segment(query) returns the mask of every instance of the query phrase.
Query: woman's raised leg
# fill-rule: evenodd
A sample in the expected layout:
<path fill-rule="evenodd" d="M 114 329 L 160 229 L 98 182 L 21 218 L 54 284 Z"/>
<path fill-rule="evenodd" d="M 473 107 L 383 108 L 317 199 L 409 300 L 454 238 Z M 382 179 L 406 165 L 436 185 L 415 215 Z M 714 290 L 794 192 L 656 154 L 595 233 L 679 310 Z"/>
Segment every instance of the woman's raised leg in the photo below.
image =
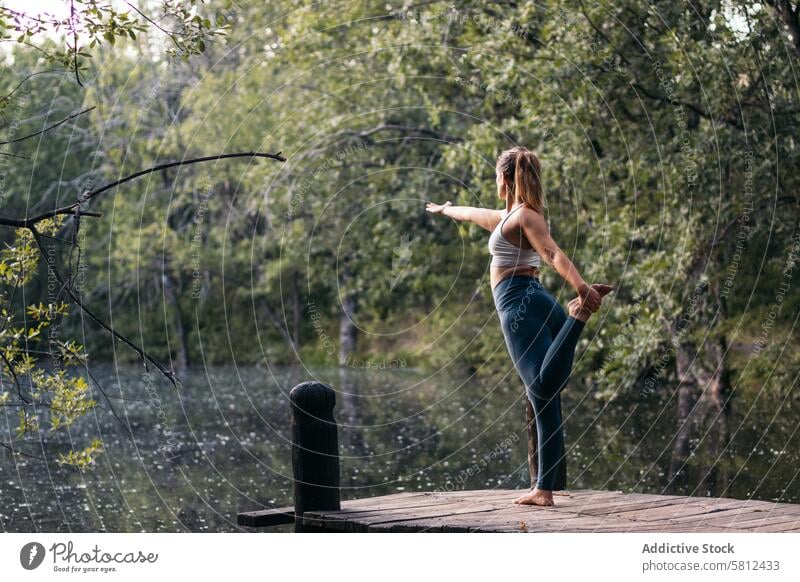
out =
<path fill-rule="evenodd" d="M 566 320 L 548 348 L 543 359 L 538 382 L 541 386 L 542 397 L 552 397 L 560 392 L 566 384 L 572 370 L 575 352 L 579 338 L 586 323 L 570 315 Z"/>

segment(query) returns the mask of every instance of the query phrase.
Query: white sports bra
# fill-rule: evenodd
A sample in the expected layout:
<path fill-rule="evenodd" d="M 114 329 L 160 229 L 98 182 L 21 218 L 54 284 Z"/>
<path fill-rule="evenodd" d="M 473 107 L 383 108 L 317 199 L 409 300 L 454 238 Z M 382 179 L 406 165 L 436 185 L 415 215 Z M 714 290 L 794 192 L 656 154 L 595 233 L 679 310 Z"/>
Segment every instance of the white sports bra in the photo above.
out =
<path fill-rule="evenodd" d="M 492 255 L 491 266 L 518 266 L 539 267 L 541 262 L 539 254 L 533 249 L 524 249 L 513 244 L 506 239 L 502 233 L 502 228 L 505 222 L 512 213 L 522 206 L 522 203 L 517 208 L 506 214 L 491 234 L 489 239 L 488 246 L 490 254 Z"/>

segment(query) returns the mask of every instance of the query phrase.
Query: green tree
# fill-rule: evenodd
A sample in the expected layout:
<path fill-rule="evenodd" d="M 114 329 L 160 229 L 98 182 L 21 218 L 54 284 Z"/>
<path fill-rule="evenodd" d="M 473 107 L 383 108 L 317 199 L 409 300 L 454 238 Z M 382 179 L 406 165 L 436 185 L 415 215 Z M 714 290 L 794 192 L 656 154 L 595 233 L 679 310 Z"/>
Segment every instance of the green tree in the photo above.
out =
<path fill-rule="evenodd" d="M 81 284 L 76 282 L 81 270 L 81 220 L 101 216 L 87 207 L 105 193 L 140 176 L 183 165 L 233 157 L 266 157 L 283 160 L 280 155 L 253 153 L 219 154 L 153 166 L 97 187 L 92 171 L 65 185 L 61 179 L 65 169 L 72 170 L 77 163 L 74 158 L 64 162 L 57 178 L 51 168 L 41 172 L 34 162 L 31 166 L 31 189 L 24 189 L 18 167 L 3 184 L 3 209 L 22 210 L 20 214 L 0 217 L 0 224 L 8 233 L 0 264 L 4 288 L 0 306 L 4 320 L 1 337 L 0 405 L 18 410 L 19 424 L 14 434 L 0 444 L 14 453 L 27 454 L 17 448 L 31 434 L 37 433 L 43 417 L 48 417 L 51 431 L 67 428 L 97 403 L 91 398 L 90 386 L 82 376 L 68 373 L 66 369 L 87 363 L 83 347 L 60 336 L 61 322 L 70 305 L 129 347 L 175 382 L 174 372 L 89 310 L 81 298 Z M 129 2 L 126 9 L 119 9 L 105 2 L 69 0 L 67 17 L 28 13 L 0 6 L 0 39 L 20 45 L 8 58 L 34 69 L 13 80 L 0 102 L 0 112 L 8 138 L 0 144 L 10 149 L 0 153 L 4 159 L 27 160 L 26 152 L 33 148 L 36 155 L 52 155 L 55 148 L 66 145 L 62 151 L 69 152 L 73 140 L 48 140 L 50 134 L 90 112 L 94 107 L 77 111 L 51 123 L 49 118 L 58 107 L 41 112 L 30 101 L 29 87 L 53 72 L 40 70 L 42 65 L 59 65 L 73 74 L 78 87 L 85 84 L 92 52 L 125 39 L 136 43 L 139 31 L 155 30 L 171 43 L 164 53 L 185 58 L 204 52 L 207 41 L 222 35 L 227 24 L 224 8 L 231 8 L 228 2 L 213 13 L 214 23 L 195 2 L 162 2 L 157 20 Z M 95 441 L 83 450 L 72 450 L 59 456 L 59 462 L 85 468 L 102 448 Z M 32 281 L 47 281 L 46 291 L 40 287 L 38 295 L 46 297 L 46 302 L 26 303 L 25 290 Z M 41 129 L 28 132 L 20 130 L 20 113 L 36 111 L 26 122 L 47 121 Z M 78 195 L 65 203 L 61 198 L 63 185 Z M 70 152 L 79 154 L 93 141 L 87 138 Z M 48 350 L 38 350 L 37 341 L 47 332 Z M 70 104 L 78 92 L 70 88 L 63 95 Z M 48 357 L 49 366 L 40 365 L 40 354 Z M 38 55 L 33 61 L 22 47 Z M 81 126 L 73 125 L 73 133 L 81 134 Z M 57 99 L 63 96 L 57 91 L 50 91 Z"/>

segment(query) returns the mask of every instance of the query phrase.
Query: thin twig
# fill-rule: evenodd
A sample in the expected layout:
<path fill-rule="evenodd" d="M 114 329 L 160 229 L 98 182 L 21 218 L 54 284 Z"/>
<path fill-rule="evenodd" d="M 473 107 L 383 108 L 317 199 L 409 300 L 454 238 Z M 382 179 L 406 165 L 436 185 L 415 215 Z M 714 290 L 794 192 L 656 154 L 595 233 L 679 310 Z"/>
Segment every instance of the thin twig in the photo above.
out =
<path fill-rule="evenodd" d="M 96 108 L 96 105 L 89 108 L 71 115 L 54 124 L 34 133 L 22 137 L 7 141 L 0 142 L 0 146 L 16 143 L 35 137 L 53 129 L 54 129 L 67 122 Z"/>
<path fill-rule="evenodd" d="M 46 260 L 48 270 L 61 284 L 73 303 L 79 307 L 87 316 L 117 339 L 121 341 L 135 351 L 145 363 L 150 362 L 177 388 L 178 380 L 173 370 L 169 370 L 160 362 L 125 336 L 116 331 L 108 325 L 83 304 L 83 303 L 66 283 L 64 278 L 54 264 Z M 33 234 L 39 250 L 43 257 L 47 257 L 47 254 L 42 244 L 41 237 L 41 233 L 33 226 L 28 227 Z"/>
<path fill-rule="evenodd" d="M 170 31 L 165 29 L 161 26 L 154 20 L 149 17 L 141 10 L 126 0 L 125 4 L 138 13 L 144 19 L 169 37 L 178 49 L 181 49 L 180 43 L 176 40 L 175 36 L 185 36 L 185 33 Z"/>
<path fill-rule="evenodd" d="M 22 228 L 30 228 L 43 220 L 62 215 L 72 215 L 81 204 L 98 196 L 103 193 L 129 181 L 148 174 L 173 167 L 223 159 L 246 157 L 253 157 L 274 159 L 281 162 L 285 162 L 286 158 L 282 156 L 281 152 L 275 153 L 246 152 L 242 153 L 222 154 L 166 163 L 151 167 L 140 171 L 105 185 L 84 195 L 78 200 L 66 206 L 43 213 L 32 218 L 20 219 L 15 219 L 0 217 L 0 225 Z M 97 216 L 97 213 L 80 211 L 81 216 Z"/>
<path fill-rule="evenodd" d="M 14 454 L 42 461 L 46 460 L 44 458 L 33 455 L 17 450 L 11 446 L 4 442 L 0 441 L 0 446 L 10 451 Z"/>
<path fill-rule="evenodd" d="M 74 0 L 70 0 L 70 20 L 69 25 L 72 30 L 73 36 L 73 63 L 76 80 L 79 86 L 83 87 L 83 84 L 80 78 L 78 62 L 79 51 L 78 44 L 78 36 L 75 13 Z"/>
<path fill-rule="evenodd" d="M 253 157 L 274 159 L 281 162 L 285 162 L 286 158 L 281 155 L 282 151 L 275 154 L 254 152 L 223 154 L 173 162 L 164 163 L 135 173 L 103 186 L 82 196 L 82 202 L 90 200 L 106 191 L 132 180 L 147 174 L 173 167 L 216 160 L 243 157 Z M 74 209 L 75 204 L 69 206 Z"/>
<path fill-rule="evenodd" d="M 64 21 L 58 20 L 54 18 L 45 20 L 25 13 L 13 10 L 3 6 L 4 7 L 0 7 L 0 11 L 4 11 L 10 14 L 10 15 L 25 18 L 29 20 L 37 22 L 41 24 L 45 24 L 58 25 L 67 23 Z M 40 12 L 39 16 L 43 15 Z"/>
<path fill-rule="evenodd" d="M 6 152 L 0 152 L 0 155 L 5 156 L 11 157 L 19 159 L 30 160 L 30 157 L 28 156 L 19 155 Z"/>
<path fill-rule="evenodd" d="M 0 349 L 0 356 L 5 363 L 12 378 L 18 394 L 19 398 L 26 404 L 30 404 L 30 401 L 23 395 L 21 385 L 18 376 L 15 371 L 12 364 L 7 357 L 4 350 Z"/>
<path fill-rule="evenodd" d="M 43 220 L 53 218 L 60 215 L 74 215 L 81 204 L 96 197 L 105 192 L 127 182 L 148 174 L 173 167 L 223 159 L 246 157 L 252 157 L 273 159 L 284 163 L 286 159 L 280 153 L 243 152 L 243 153 L 222 154 L 166 163 L 151 167 L 122 178 L 82 195 L 80 199 L 66 206 L 42 213 L 32 218 L 16 219 L 0 217 L 0 226 L 9 226 L 19 228 L 30 228 Z M 78 211 L 81 216 L 100 217 L 99 213 L 86 211 Z"/>
<path fill-rule="evenodd" d="M 24 83 L 28 81 L 31 78 L 42 74 L 53 73 L 58 73 L 58 70 L 47 70 L 45 71 L 40 71 L 31 73 L 22 79 L 14 89 L 3 97 L 0 97 L 0 101 L 4 101 L 9 99 L 14 93 L 22 87 Z"/>
<path fill-rule="evenodd" d="M 135 438 L 129 427 L 122 419 L 117 412 L 108 395 L 103 388 L 101 384 L 89 369 L 88 364 L 84 363 L 84 368 L 91 381 L 94 383 L 105 399 L 112 414 L 131 438 Z M 61 345 L 71 354 L 79 360 L 82 356 L 67 346 L 63 344 Z"/>

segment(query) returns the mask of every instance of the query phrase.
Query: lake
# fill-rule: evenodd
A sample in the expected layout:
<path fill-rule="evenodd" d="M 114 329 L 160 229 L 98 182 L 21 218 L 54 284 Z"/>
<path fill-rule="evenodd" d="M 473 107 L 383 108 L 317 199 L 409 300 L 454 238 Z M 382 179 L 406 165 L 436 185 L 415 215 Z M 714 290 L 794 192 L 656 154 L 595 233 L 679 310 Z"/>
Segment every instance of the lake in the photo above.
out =
<path fill-rule="evenodd" d="M 236 512 L 292 504 L 289 390 L 300 381 L 319 378 L 338 389 L 335 415 L 340 426 L 342 497 L 348 499 L 408 491 L 527 487 L 528 479 L 522 386 L 515 376 L 493 381 L 450 377 L 401 368 L 340 370 L 243 367 L 200 368 L 183 375 L 183 385 L 177 390 L 155 375 L 147 376 L 141 367 L 114 368 L 107 365 L 93 367 L 130 435 L 114 417 L 99 392 L 97 409 L 65 434 L 45 435 L 46 447 L 28 443 L 24 451 L 46 456 L 46 462 L 0 453 L 0 524 L 5 531 L 83 532 L 88 531 L 134 532 L 237 531 Z M 800 405 L 797 400 L 738 395 L 732 400 L 728 442 L 714 427 L 700 429 L 691 441 L 693 450 L 679 478 L 667 487 L 676 424 L 674 392 L 666 388 L 648 397 L 631 396 L 608 403 L 598 400 L 578 386 L 569 385 L 564 394 L 569 487 L 735 497 L 800 503 L 800 436 L 797 431 Z M 56 451 L 65 450 L 70 440 L 83 447 L 96 437 L 103 441 L 105 450 L 92 470 L 81 473 L 54 463 Z M 14 411 L 5 410 L 7 423 L 15 423 Z M 171 446 L 169 458 L 158 451 Z"/>

